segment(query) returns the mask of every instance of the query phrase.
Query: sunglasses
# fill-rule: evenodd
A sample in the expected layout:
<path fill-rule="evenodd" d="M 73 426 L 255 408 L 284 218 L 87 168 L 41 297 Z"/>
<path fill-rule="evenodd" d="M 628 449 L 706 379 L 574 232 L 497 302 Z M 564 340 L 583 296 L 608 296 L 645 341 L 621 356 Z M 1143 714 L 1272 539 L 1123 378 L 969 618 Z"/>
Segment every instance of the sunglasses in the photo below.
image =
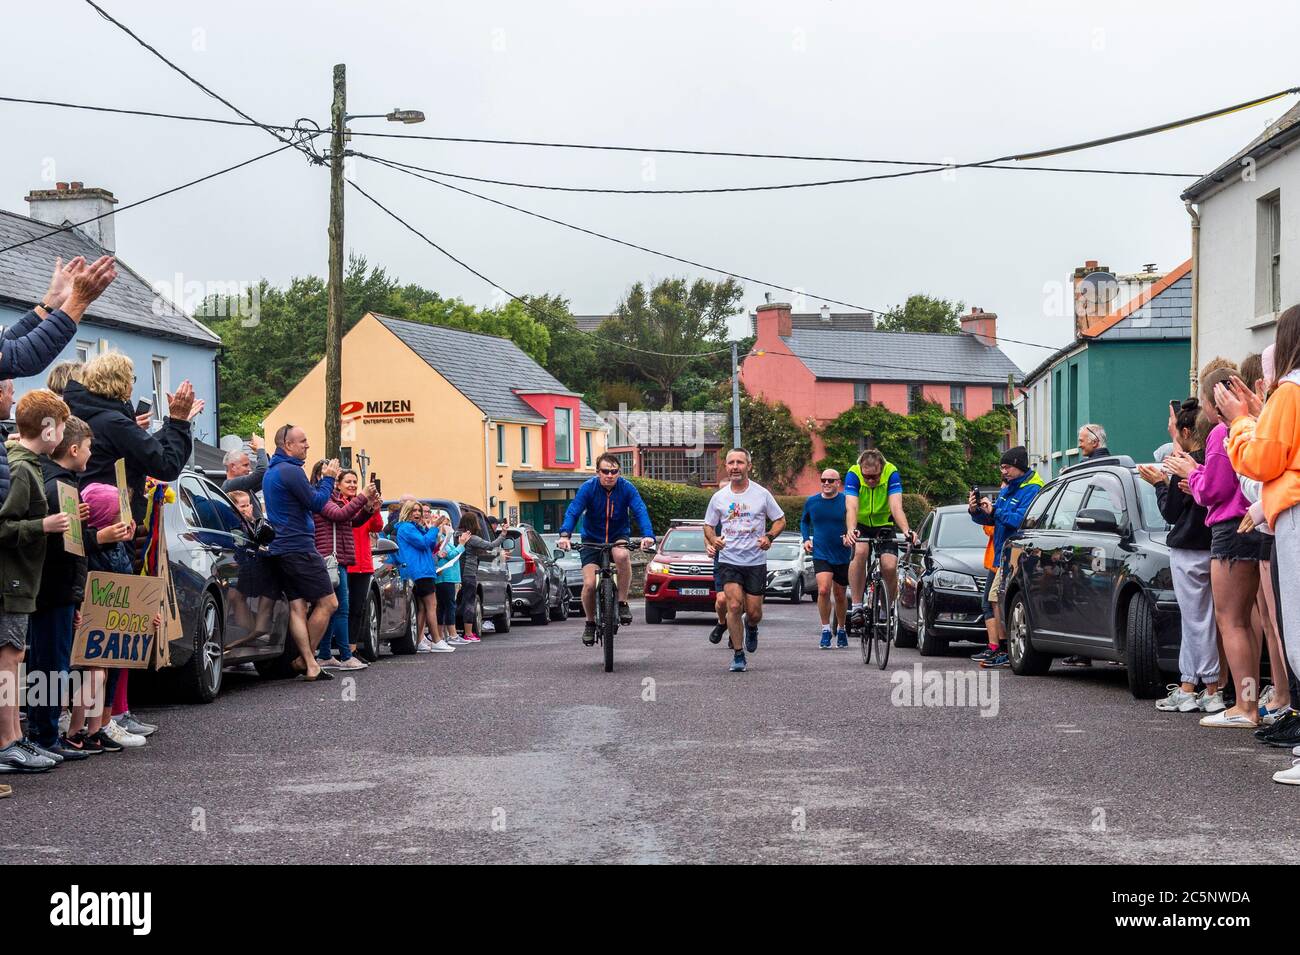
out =
<path fill-rule="evenodd" d="M 837 483 L 838 479 L 830 479 L 822 478 L 821 481 L 822 484 L 833 484 Z"/>
<path fill-rule="evenodd" d="M 615 468 L 616 469 L 599 468 L 599 473 L 603 475 L 616 475 L 619 473 L 619 469 Z"/>

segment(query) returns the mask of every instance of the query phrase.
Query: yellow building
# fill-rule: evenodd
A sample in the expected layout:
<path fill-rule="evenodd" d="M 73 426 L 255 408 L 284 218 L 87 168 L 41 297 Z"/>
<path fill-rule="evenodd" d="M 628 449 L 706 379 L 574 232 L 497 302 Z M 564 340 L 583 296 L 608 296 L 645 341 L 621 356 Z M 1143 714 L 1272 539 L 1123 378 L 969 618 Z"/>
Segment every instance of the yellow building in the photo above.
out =
<path fill-rule="evenodd" d="M 421 497 L 448 498 L 476 505 L 491 514 L 531 524 L 541 531 L 557 530 L 567 504 L 583 481 L 595 475 L 595 460 L 606 448 L 606 432 L 596 413 L 508 339 L 367 313 L 342 339 L 341 457 L 379 477 L 385 499 L 408 493 Z M 308 466 L 324 448 L 325 364 L 322 359 L 265 419 L 268 441 L 285 422 L 305 428 L 312 447 Z"/>

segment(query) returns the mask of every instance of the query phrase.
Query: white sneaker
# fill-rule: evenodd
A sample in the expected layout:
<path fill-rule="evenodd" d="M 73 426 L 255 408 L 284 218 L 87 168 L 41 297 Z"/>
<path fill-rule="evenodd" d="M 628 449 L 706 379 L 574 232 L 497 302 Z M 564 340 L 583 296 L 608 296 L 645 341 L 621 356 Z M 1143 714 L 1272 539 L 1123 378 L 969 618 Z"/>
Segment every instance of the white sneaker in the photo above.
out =
<path fill-rule="evenodd" d="M 454 652 L 455 648 L 451 646 L 444 640 L 441 640 L 432 644 L 430 648 L 430 652 Z"/>
<path fill-rule="evenodd" d="M 106 734 L 115 742 L 124 747 L 131 748 L 145 746 L 146 738 L 127 731 L 110 718 L 103 728 Z"/>
<path fill-rule="evenodd" d="M 446 639 L 446 643 L 452 646 L 469 645 L 471 642 L 458 635 Z"/>
<path fill-rule="evenodd" d="M 1166 687 L 1170 691 L 1165 698 L 1158 700 L 1155 704 L 1156 709 L 1163 712 L 1192 712 L 1199 709 L 1196 693 L 1183 691 L 1180 684 L 1171 684 Z"/>
<path fill-rule="evenodd" d="M 1300 757 L 1300 744 L 1292 748 L 1292 755 L 1296 757 Z"/>
<path fill-rule="evenodd" d="M 1201 726 L 1212 728 L 1240 728 L 1253 729 L 1257 728 L 1257 724 L 1241 714 L 1229 715 L 1225 712 L 1220 712 L 1203 717 L 1199 722 Z"/>
<path fill-rule="evenodd" d="M 1204 689 L 1199 692 L 1196 698 L 1198 708 L 1203 712 L 1211 714 L 1218 713 L 1226 709 L 1226 704 L 1224 703 L 1222 689 L 1211 695 Z"/>
<path fill-rule="evenodd" d="M 426 637 L 421 639 L 420 643 L 417 646 L 416 653 L 427 653 L 434 652 L 434 643 Z"/>
<path fill-rule="evenodd" d="M 1300 759 L 1293 759 L 1292 766 L 1288 769 L 1277 772 L 1273 774 L 1273 781 L 1284 784 L 1296 785 L 1300 785 Z"/>

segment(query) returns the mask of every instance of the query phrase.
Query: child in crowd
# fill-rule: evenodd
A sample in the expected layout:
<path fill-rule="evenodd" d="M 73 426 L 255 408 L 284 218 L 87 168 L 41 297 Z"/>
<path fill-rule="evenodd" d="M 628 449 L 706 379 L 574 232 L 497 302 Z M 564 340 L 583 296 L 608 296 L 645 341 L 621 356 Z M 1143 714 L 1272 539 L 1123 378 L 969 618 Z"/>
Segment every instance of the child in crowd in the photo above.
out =
<path fill-rule="evenodd" d="M 1212 534 L 1206 522 L 1207 511 L 1180 487 L 1180 481 L 1159 465 L 1139 465 L 1140 476 L 1154 486 L 1161 515 L 1173 526 L 1167 537 L 1174 590 L 1179 606 L 1182 626 L 1179 659 L 1181 684 L 1170 685 L 1168 695 L 1155 704 L 1158 710 L 1170 712 L 1203 712 L 1211 715 L 1225 709 L 1220 683 L 1220 662 L 1211 586 L 1211 558 Z M 1181 403 L 1175 415 L 1172 430 L 1177 447 L 1192 458 L 1197 465 L 1204 464 L 1209 421 L 1201 413 L 1199 402 L 1193 397 Z M 1203 683 L 1205 688 L 1197 695 L 1197 685 Z"/>
<path fill-rule="evenodd" d="M 36 610 L 48 534 L 61 534 L 71 526 L 67 513 L 49 513 L 38 457 L 51 453 L 62 441 L 70 409 L 56 394 L 42 388 L 26 393 L 17 405 L 15 416 L 18 434 L 6 444 L 10 482 L 0 513 L 0 773 L 45 772 L 64 760 L 62 756 L 42 749 L 24 738 L 19 724 L 19 668 L 24 655 L 30 615 Z"/>
<path fill-rule="evenodd" d="M 1300 507 L 1300 394 L 1300 306 L 1293 306 L 1280 315 L 1273 359 L 1278 387 L 1264 404 L 1242 382 L 1222 383 L 1215 394 L 1224 415 L 1232 424 L 1226 455 L 1242 475 L 1262 482 L 1262 498 L 1266 519 L 1275 536 L 1275 558 L 1279 565 L 1277 597 L 1281 612 L 1283 636 L 1292 635 L 1286 650 L 1293 671 L 1300 667 L 1300 643 L 1294 636 L 1300 633 Z M 1290 769 L 1279 771 L 1272 778 L 1281 784 L 1300 785 L 1300 765 L 1293 764 Z"/>

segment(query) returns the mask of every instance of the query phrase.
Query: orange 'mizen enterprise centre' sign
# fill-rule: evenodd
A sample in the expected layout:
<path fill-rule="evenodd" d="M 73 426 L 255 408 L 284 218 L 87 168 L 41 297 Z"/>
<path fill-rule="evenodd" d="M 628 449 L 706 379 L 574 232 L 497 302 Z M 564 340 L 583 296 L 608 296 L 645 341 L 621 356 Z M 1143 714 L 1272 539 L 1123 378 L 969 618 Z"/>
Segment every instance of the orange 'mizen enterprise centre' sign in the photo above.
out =
<path fill-rule="evenodd" d="M 414 423 L 414 417 L 411 401 L 406 399 L 392 399 L 368 401 L 347 401 L 340 404 L 340 417 L 344 422 L 359 421 L 364 424 L 389 424 Z"/>

